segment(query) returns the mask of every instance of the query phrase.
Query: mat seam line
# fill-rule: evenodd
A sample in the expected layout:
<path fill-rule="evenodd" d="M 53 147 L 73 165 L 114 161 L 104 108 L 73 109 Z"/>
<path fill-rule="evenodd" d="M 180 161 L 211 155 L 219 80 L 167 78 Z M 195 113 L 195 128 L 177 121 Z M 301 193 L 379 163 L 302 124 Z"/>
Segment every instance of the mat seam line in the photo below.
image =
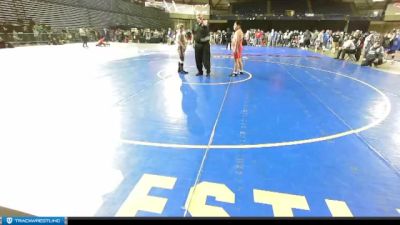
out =
<path fill-rule="evenodd" d="M 194 187 L 193 192 L 194 194 L 196 190 L 196 187 L 200 179 L 201 174 L 202 176 L 202 171 L 204 166 L 205 160 L 207 156 L 209 151 L 211 150 L 210 145 L 211 147 L 214 137 L 216 128 L 220 118 L 223 107 L 225 103 L 226 97 L 227 99 L 229 89 L 231 85 L 231 81 L 227 86 L 224 97 L 221 104 L 216 120 L 214 124 L 213 129 L 211 133 L 209 141 L 206 149 L 196 177 L 196 179 L 193 186 Z M 188 212 L 188 208 L 189 208 L 192 201 L 192 197 L 194 196 L 190 196 L 190 200 L 188 200 L 187 205 L 187 209 L 185 206 L 185 211 L 183 217 L 186 217 Z M 229 80 L 232 81 L 232 78 Z"/>

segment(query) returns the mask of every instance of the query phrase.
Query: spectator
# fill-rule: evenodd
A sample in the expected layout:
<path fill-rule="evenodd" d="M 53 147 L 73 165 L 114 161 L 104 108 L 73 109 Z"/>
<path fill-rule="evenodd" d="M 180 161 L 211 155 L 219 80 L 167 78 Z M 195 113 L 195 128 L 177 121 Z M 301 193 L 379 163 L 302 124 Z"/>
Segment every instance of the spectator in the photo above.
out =
<path fill-rule="evenodd" d="M 332 53 L 335 54 L 339 47 L 340 36 L 340 32 L 339 31 L 335 31 L 337 32 L 333 33 L 332 38 Z"/>
<path fill-rule="evenodd" d="M 227 28 L 226 37 L 227 42 L 226 47 L 227 50 L 229 45 L 229 50 L 232 50 L 232 44 L 231 46 L 232 40 L 232 33 L 229 28 Z"/>
<path fill-rule="evenodd" d="M 384 52 L 384 48 L 381 46 L 380 41 L 376 41 L 366 52 L 365 54 L 365 58 L 362 63 L 361 66 L 372 66 L 373 63 L 375 67 L 382 64 L 383 62 Z"/>
<path fill-rule="evenodd" d="M 283 37 L 284 41 L 283 45 L 284 43 L 284 46 L 288 46 L 290 38 L 290 33 L 288 29 L 284 34 Z"/>
<path fill-rule="evenodd" d="M 7 42 L 1 37 L 0 38 L 0 49 L 3 48 L 14 48 L 14 47 L 11 43 Z"/>
<path fill-rule="evenodd" d="M 304 46 L 307 50 L 308 49 L 311 43 L 311 32 L 307 29 L 303 35 L 304 42 Z"/>
<path fill-rule="evenodd" d="M 6 48 L 6 44 L 4 40 L 3 41 L 2 37 L 0 37 L 0 49 L 5 48 Z"/>
<path fill-rule="evenodd" d="M 355 54 L 356 52 L 356 47 L 354 43 L 355 39 L 356 38 L 352 37 L 350 38 L 344 42 L 343 46 L 339 48 L 339 51 L 337 55 L 336 59 L 339 59 L 339 56 L 341 60 L 344 60 L 345 54 Z"/>
<path fill-rule="evenodd" d="M 397 33 L 395 29 L 393 29 L 389 36 L 389 47 L 387 53 L 391 58 L 391 62 L 392 64 L 394 63 L 394 59 L 396 51 L 399 50 L 400 42 L 400 37 Z"/>
<path fill-rule="evenodd" d="M 88 29 L 86 28 L 79 28 L 79 33 L 83 43 L 83 47 L 86 48 L 84 47 L 88 47 Z"/>

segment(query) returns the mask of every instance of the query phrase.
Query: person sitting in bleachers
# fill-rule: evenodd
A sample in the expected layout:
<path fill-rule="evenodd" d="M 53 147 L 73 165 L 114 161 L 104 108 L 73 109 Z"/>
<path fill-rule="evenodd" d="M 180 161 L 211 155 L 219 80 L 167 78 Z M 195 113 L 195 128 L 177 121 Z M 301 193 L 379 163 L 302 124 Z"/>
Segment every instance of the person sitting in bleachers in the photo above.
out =
<path fill-rule="evenodd" d="M 365 53 L 365 58 L 362 63 L 361 66 L 372 66 L 373 63 L 375 67 L 382 64 L 383 62 L 384 53 L 384 49 L 382 45 L 381 46 L 380 41 L 376 41 Z"/>

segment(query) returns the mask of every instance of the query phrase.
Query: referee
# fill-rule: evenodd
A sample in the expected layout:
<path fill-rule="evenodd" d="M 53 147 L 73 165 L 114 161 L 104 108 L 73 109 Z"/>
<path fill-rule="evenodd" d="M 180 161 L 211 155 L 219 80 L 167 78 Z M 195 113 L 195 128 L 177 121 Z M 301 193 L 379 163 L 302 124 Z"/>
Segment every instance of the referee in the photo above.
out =
<path fill-rule="evenodd" d="M 197 17 L 197 22 L 195 26 L 194 34 L 194 38 L 195 44 L 194 42 L 196 66 L 197 66 L 198 71 L 198 75 L 197 73 L 196 76 L 203 76 L 203 64 L 205 68 L 207 73 L 207 76 L 210 76 L 211 71 L 210 70 L 210 42 L 209 44 L 210 38 L 209 29 L 207 20 L 204 20 L 204 18 L 202 14 L 198 14 Z"/>

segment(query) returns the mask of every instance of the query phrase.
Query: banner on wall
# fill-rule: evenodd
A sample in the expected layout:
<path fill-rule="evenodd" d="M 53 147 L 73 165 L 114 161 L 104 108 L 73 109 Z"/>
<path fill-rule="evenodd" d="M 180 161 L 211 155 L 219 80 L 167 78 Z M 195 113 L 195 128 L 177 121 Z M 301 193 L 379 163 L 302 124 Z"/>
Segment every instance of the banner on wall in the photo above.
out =
<path fill-rule="evenodd" d="M 152 7 L 157 8 L 163 10 L 172 14 L 195 15 L 199 13 L 200 13 L 206 16 L 210 15 L 210 7 L 208 4 L 202 5 L 197 5 L 179 4 L 174 2 L 174 1 L 170 2 L 166 2 L 165 0 L 161 1 L 151 0 L 146 0 L 145 5 L 147 7 Z"/>
<path fill-rule="evenodd" d="M 400 1 L 397 1 L 399 2 L 389 3 L 385 13 L 385 21 L 400 21 Z"/>

